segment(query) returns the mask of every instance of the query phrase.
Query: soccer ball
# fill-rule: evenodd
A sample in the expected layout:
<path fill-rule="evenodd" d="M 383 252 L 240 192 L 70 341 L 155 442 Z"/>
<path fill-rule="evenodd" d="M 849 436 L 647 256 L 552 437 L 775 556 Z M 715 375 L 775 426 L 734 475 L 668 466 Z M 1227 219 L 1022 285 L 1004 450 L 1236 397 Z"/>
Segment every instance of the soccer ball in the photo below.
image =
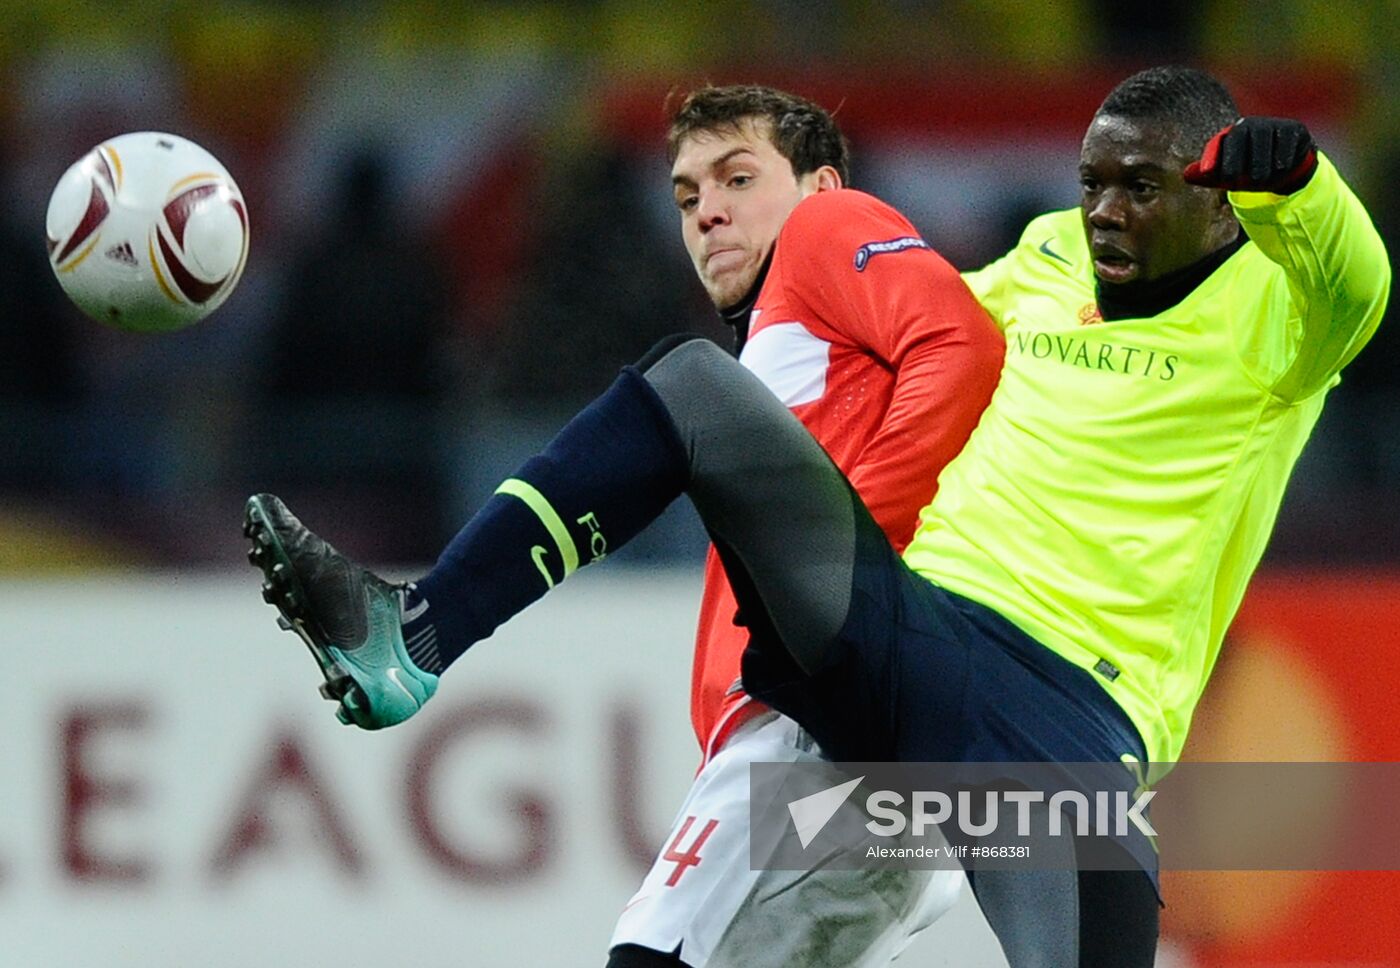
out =
<path fill-rule="evenodd" d="M 63 174 L 52 194 L 47 211 L 46 228 L 50 263 L 62 288 L 81 310 L 98 321 L 131 331 L 168 331 L 185 327 L 205 317 L 225 301 L 240 277 L 248 255 L 249 227 L 245 201 L 229 173 L 209 152 L 184 138 L 156 131 L 120 135 L 96 146 Z"/>

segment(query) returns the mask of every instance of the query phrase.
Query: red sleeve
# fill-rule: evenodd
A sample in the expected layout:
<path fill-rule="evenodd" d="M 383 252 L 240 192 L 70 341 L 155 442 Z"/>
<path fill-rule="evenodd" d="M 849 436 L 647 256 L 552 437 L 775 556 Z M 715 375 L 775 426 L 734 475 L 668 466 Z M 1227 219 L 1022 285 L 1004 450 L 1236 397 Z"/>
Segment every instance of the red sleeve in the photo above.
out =
<path fill-rule="evenodd" d="M 787 280 L 788 297 L 801 302 L 827 326 L 884 363 L 895 373 L 895 387 L 885 418 L 860 453 L 849 476 L 868 508 L 899 550 L 912 538 L 919 512 L 931 500 L 941 470 L 962 448 L 986 407 L 998 380 L 1004 354 L 1004 337 L 950 264 L 926 245 L 910 222 L 891 207 L 862 192 L 843 190 L 812 195 L 793 210 L 778 243 L 795 268 Z"/>

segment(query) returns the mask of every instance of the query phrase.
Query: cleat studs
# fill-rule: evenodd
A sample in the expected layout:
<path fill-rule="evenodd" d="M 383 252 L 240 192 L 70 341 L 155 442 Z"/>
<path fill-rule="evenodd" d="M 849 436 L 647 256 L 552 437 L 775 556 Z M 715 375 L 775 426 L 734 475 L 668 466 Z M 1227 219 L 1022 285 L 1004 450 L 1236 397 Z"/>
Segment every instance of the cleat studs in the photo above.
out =
<path fill-rule="evenodd" d="M 260 560 L 263 556 L 264 551 L 261 546 L 255 545 L 247 551 L 247 557 L 250 564 L 257 566 Z"/>
<path fill-rule="evenodd" d="M 340 700 L 348 707 L 352 708 L 356 705 L 351 698 L 351 688 L 354 682 L 347 676 L 341 675 L 331 679 L 327 680 L 320 685 L 319 690 L 324 698 L 332 700 Z"/>
<path fill-rule="evenodd" d="M 277 623 L 280 630 L 287 631 L 292 631 L 293 627 L 292 623 L 284 616 L 279 614 L 277 617 Z"/>
<path fill-rule="evenodd" d="M 297 609 L 300 603 L 297 595 L 293 592 L 287 592 L 284 597 L 284 607 L 290 611 Z"/>
<path fill-rule="evenodd" d="M 353 721 L 345 707 L 342 705 L 337 708 L 336 713 L 336 717 L 341 724 L 348 726 L 353 725 Z"/>
<path fill-rule="evenodd" d="M 277 604 L 277 591 L 273 585 L 268 582 L 264 582 L 261 589 L 264 601 L 270 604 Z"/>

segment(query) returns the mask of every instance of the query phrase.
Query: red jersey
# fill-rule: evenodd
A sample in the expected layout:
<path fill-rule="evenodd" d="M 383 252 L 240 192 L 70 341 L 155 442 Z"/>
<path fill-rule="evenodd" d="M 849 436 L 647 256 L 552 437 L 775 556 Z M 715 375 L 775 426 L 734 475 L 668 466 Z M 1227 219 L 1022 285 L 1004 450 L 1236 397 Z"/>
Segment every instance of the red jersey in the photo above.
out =
<path fill-rule="evenodd" d="M 924 243 L 910 222 L 894 209 L 866 193 L 845 189 L 812 194 L 796 206 L 778 236 L 768 274 L 754 305 L 740 361 L 763 380 L 798 417 L 846 475 L 898 551 L 912 538 L 920 510 L 931 501 L 941 469 L 963 448 L 996 386 L 1005 349 L 1001 334 L 952 267 Z M 713 547 L 707 557 L 692 678 L 692 722 L 707 761 L 737 727 L 764 708 L 740 689 L 740 664 L 749 633 L 733 624 L 737 605 Z"/>

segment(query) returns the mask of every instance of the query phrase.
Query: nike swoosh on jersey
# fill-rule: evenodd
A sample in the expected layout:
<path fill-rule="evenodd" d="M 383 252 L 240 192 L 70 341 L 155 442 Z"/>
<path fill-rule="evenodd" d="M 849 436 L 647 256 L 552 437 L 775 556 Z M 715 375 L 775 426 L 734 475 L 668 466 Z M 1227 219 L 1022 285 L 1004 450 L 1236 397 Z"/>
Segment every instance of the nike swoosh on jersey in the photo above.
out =
<path fill-rule="evenodd" d="M 1051 240 L 1047 238 L 1039 247 L 1039 251 L 1052 258 L 1062 262 L 1067 265 L 1073 265 L 1069 260 L 1053 250 L 1049 246 Z"/>

